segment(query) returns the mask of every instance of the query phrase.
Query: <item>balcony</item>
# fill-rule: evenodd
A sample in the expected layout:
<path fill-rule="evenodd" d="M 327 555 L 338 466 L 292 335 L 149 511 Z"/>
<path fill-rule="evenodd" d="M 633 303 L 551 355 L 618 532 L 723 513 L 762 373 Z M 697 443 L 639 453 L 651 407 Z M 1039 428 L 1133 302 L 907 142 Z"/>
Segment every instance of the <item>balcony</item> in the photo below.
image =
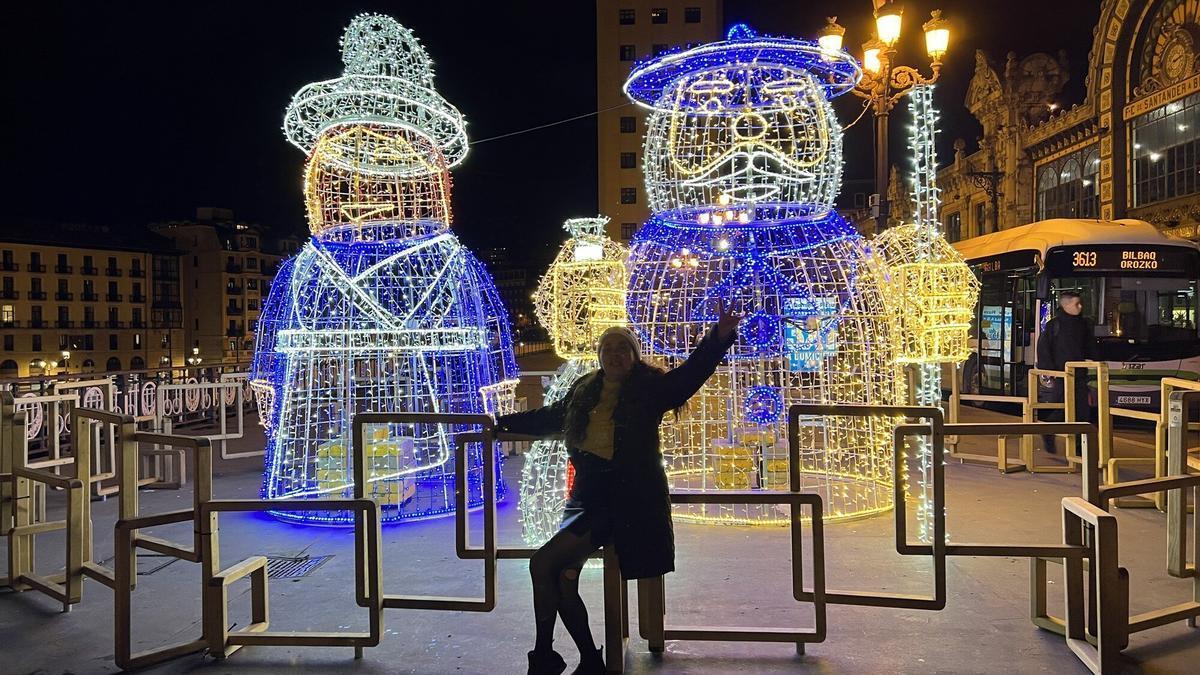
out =
<path fill-rule="evenodd" d="M 229 337 L 244 337 L 245 333 L 244 329 L 232 328 L 227 329 L 226 336 Z"/>
<path fill-rule="evenodd" d="M 243 315 L 244 311 L 241 307 L 233 306 L 226 306 L 226 314 L 231 315 L 238 316 Z"/>
<path fill-rule="evenodd" d="M 134 268 L 130 270 L 130 278 L 145 278 L 145 270 L 142 268 Z"/>
<path fill-rule="evenodd" d="M 19 321 L 14 320 L 10 321 L 0 321 L 0 328 L 12 328 L 19 327 Z"/>
<path fill-rule="evenodd" d="M 93 266 L 85 266 L 81 268 L 81 274 L 86 275 L 95 276 L 99 274 L 99 269 Z"/>
<path fill-rule="evenodd" d="M 108 302 L 121 302 L 123 298 L 123 295 L 119 293 L 113 294 L 114 293 L 109 293 L 105 295 L 105 300 Z M 133 300 L 136 302 L 136 298 Z"/>
<path fill-rule="evenodd" d="M 121 269 L 113 267 L 109 267 L 105 269 L 105 275 L 111 277 L 121 277 L 123 273 Z"/>
<path fill-rule="evenodd" d="M 90 320 L 86 319 L 82 321 L 81 326 L 84 328 L 98 328 L 100 323 L 95 320 Z"/>
<path fill-rule="evenodd" d="M 117 320 L 110 319 L 105 322 L 105 326 L 108 328 L 124 328 L 124 322 Z"/>
<path fill-rule="evenodd" d="M 19 265 L 13 261 L 4 261 L 0 263 L 0 271 L 12 271 L 14 272 L 19 270 Z"/>
<path fill-rule="evenodd" d="M 91 293 L 85 292 L 81 294 L 81 300 L 87 302 L 93 302 L 98 301 L 99 295 L 93 292 Z"/>
<path fill-rule="evenodd" d="M 27 295 L 29 300 L 45 300 L 47 297 L 47 293 L 44 291 L 29 291 Z"/>
<path fill-rule="evenodd" d="M 44 264 L 37 264 L 31 263 L 26 266 L 27 271 L 37 273 L 43 273 L 47 270 Z"/>
<path fill-rule="evenodd" d="M 70 265 L 56 265 L 54 269 L 55 273 L 64 274 L 70 274 L 74 272 L 74 267 Z"/>
<path fill-rule="evenodd" d="M 232 295 L 241 295 L 243 292 L 243 288 L 239 286 L 227 286 L 227 294 Z"/>
<path fill-rule="evenodd" d="M 69 301 L 74 299 L 74 293 L 70 292 L 59 291 L 55 293 L 55 299 L 61 301 Z"/>
<path fill-rule="evenodd" d="M 225 270 L 228 273 L 242 273 L 243 269 L 242 265 L 234 263 L 227 263 Z"/>
<path fill-rule="evenodd" d="M 44 328 L 48 323 L 41 319 L 31 319 L 29 322 L 29 328 Z"/>
<path fill-rule="evenodd" d="M 146 328 L 146 322 L 142 320 L 131 320 L 129 324 L 131 328 Z"/>
<path fill-rule="evenodd" d="M 14 289 L 5 289 L 0 292 L 0 298 L 5 299 L 18 299 L 19 293 Z"/>
<path fill-rule="evenodd" d="M 73 328 L 75 324 L 75 321 L 69 320 L 60 319 L 55 321 L 55 326 L 59 328 Z"/>

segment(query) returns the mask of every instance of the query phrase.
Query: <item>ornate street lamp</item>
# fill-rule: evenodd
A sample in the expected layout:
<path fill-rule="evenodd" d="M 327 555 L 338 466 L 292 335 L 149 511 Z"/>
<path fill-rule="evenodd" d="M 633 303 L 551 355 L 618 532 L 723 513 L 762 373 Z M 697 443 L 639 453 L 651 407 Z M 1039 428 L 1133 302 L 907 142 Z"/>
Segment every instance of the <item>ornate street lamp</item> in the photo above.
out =
<path fill-rule="evenodd" d="M 947 51 L 950 37 L 949 26 L 939 10 L 932 10 L 930 20 L 923 24 L 927 54 L 930 59 L 931 76 L 926 77 L 916 68 L 896 63 L 897 51 L 895 47 L 902 34 L 903 7 L 899 3 L 884 0 L 875 11 L 876 31 L 863 45 L 863 79 L 852 91 L 870 105 L 876 121 L 875 141 L 876 145 L 875 180 L 879 203 L 878 225 L 885 228 L 888 217 L 887 188 L 889 171 L 888 154 L 888 121 L 890 112 L 899 100 L 915 86 L 932 84 L 939 79 L 943 57 Z M 836 23 L 836 17 L 829 17 L 827 25 L 819 32 L 818 41 L 825 50 L 838 51 L 842 46 L 845 29 Z"/>

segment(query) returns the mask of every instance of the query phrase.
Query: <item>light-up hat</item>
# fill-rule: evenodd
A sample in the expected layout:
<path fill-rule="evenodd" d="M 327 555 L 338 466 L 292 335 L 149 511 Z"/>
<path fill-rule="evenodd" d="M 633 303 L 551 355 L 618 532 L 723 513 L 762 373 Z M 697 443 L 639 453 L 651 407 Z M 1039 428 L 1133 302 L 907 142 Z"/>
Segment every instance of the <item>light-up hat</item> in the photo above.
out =
<path fill-rule="evenodd" d="M 730 69 L 740 65 L 762 72 L 773 72 L 766 80 L 785 80 L 797 74 L 811 74 L 821 83 L 828 98 L 833 98 L 851 89 L 862 78 L 862 72 L 856 60 L 846 52 L 825 50 L 817 42 L 786 38 L 760 36 L 746 24 L 736 24 L 728 31 L 726 40 L 679 51 L 669 52 L 636 64 L 624 85 L 624 93 L 640 105 L 655 108 L 663 95 L 678 86 L 680 82 L 702 77 L 714 68 Z"/>
<path fill-rule="evenodd" d="M 462 161 L 469 149 L 464 117 L 434 89 L 432 62 L 414 33 L 387 15 L 363 13 L 353 19 L 341 39 L 342 57 L 345 67 L 343 77 L 307 84 L 295 94 L 285 113 L 283 129 L 289 141 L 307 153 L 311 152 L 318 138 L 325 131 L 340 124 L 363 123 L 404 128 L 429 137 L 442 152 L 448 168 Z"/>

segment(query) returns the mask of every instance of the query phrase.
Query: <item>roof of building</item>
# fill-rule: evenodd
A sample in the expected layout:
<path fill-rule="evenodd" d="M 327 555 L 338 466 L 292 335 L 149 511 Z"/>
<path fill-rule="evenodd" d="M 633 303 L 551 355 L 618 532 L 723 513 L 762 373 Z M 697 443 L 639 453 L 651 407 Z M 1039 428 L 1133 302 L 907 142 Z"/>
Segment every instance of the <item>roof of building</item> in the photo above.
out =
<path fill-rule="evenodd" d="M 953 244 L 967 261 L 1015 251 L 1038 251 L 1044 259 L 1048 249 L 1060 246 L 1111 244 L 1147 244 L 1174 245 L 1198 248 L 1195 243 L 1165 234 L 1153 225 L 1145 221 L 1130 219 L 1115 220 L 1069 219 L 1049 219 L 964 240 Z"/>
<path fill-rule="evenodd" d="M 180 254 L 172 240 L 151 231 L 145 227 L 135 227 L 119 228 L 101 225 L 61 223 L 57 224 L 31 224 L 6 226 L 0 234 L 0 244 L 7 243 L 63 247 L 104 251 L 124 251 L 165 254 Z"/>

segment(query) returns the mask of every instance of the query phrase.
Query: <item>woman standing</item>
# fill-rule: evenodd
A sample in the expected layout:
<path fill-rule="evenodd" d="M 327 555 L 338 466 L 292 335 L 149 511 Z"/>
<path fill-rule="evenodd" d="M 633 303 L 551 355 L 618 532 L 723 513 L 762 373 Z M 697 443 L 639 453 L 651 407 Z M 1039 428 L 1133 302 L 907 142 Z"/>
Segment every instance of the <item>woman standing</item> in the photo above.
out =
<path fill-rule="evenodd" d="M 581 377 L 561 400 L 550 406 L 498 418 L 497 431 L 539 436 L 564 435 L 575 474 L 562 529 L 536 552 L 530 562 L 536 626 L 535 648 L 528 654 L 530 675 L 557 675 L 565 670 L 565 660 L 551 648 L 557 613 L 582 655 L 576 674 L 604 673 L 603 653 L 594 645 L 585 606 L 578 592 L 578 577 L 587 557 L 603 546 L 615 545 L 624 579 L 656 577 L 674 570 L 674 545 L 668 484 L 659 442 L 659 427 L 664 413 L 682 407 L 710 377 L 734 339 L 740 317 L 727 311 L 722 303 L 719 318 L 682 365 L 668 372 L 641 361 L 639 341 L 629 329 L 614 327 L 603 332 L 598 345 L 600 369 Z"/>

